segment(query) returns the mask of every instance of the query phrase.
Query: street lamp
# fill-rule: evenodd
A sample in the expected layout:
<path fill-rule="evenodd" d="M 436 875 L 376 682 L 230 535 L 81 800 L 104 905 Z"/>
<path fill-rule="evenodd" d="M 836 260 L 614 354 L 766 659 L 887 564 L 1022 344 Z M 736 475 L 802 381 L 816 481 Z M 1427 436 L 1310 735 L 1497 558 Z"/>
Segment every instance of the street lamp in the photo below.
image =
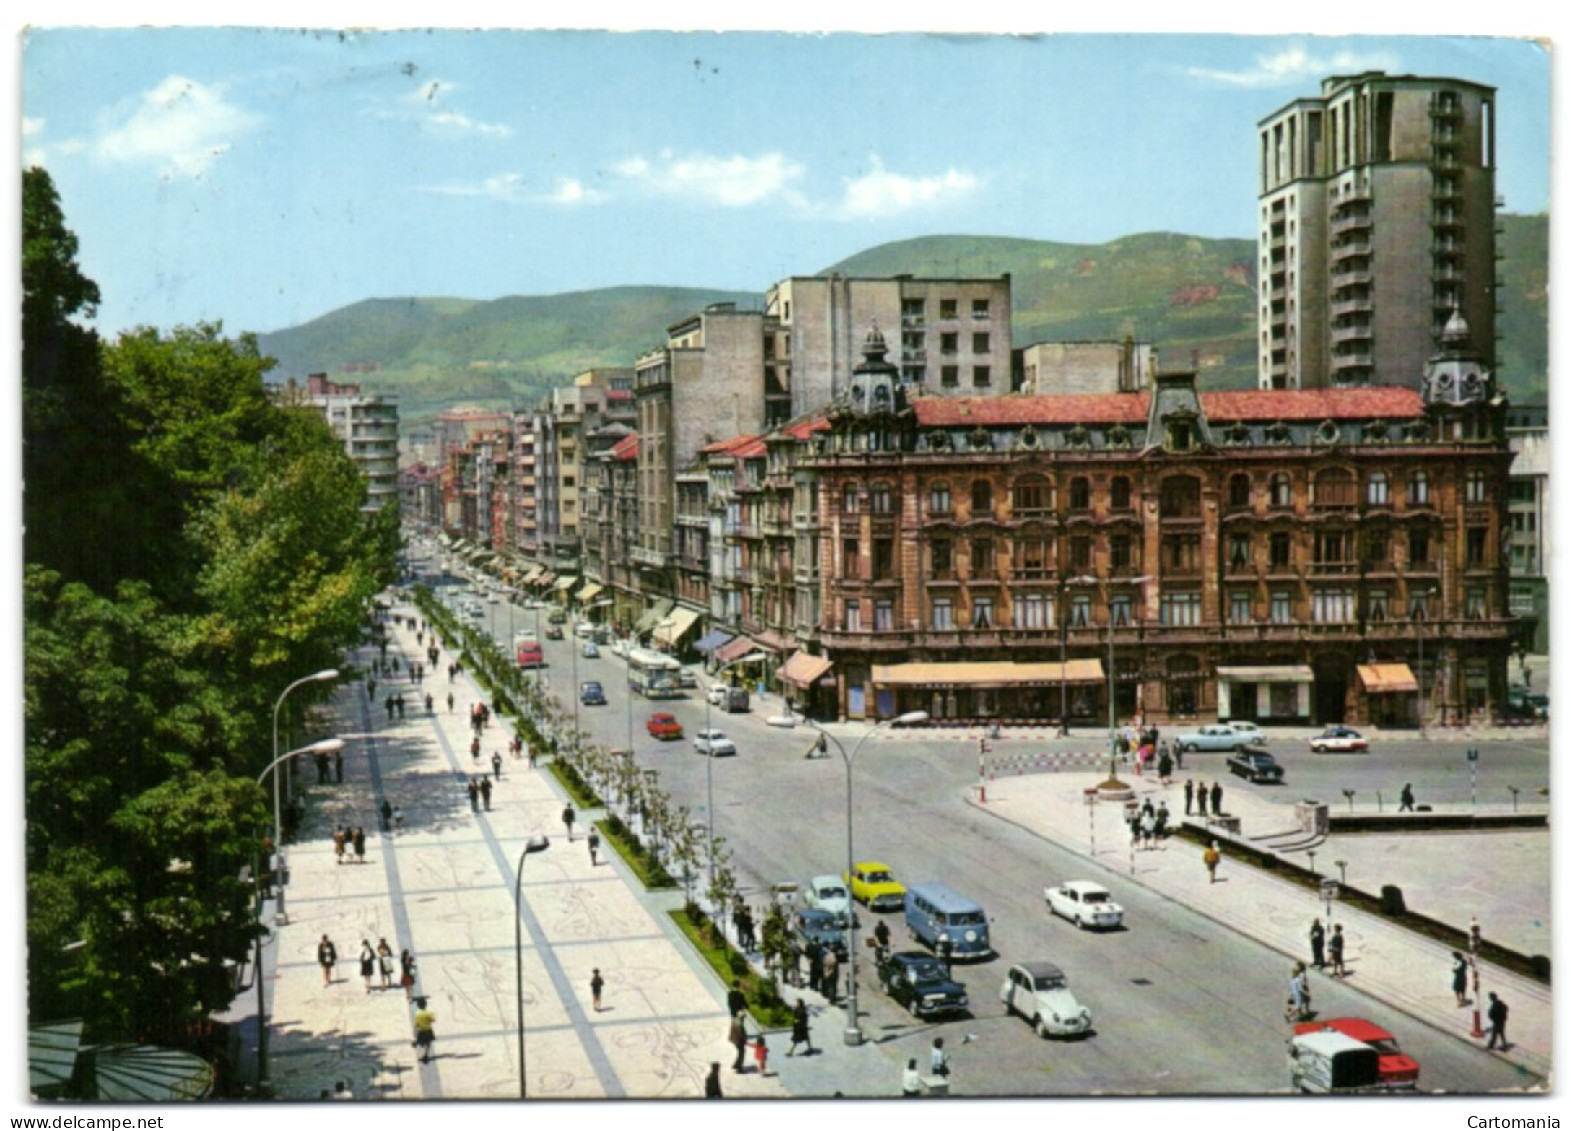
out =
<path fill-rule="evenodd" d="M 274 783 L 274 847 L 280 863 L 275 914 L 275 925 L 288 923 L 284 885 L 282 881 L 283 841 L 281 834 L 281 813 L 279 783 L 275 776 Z M 276 701 L 273 715 L 272 744 L 273 766 L 279 763 L 278 721 L 281 707 L 286 697 L 295 689 L 305 684 L 315 682 L 327 682 L 338 679 L 340 672 L 336 669 L 324 669 L 295 681 L 287 686 Z"/>
<path fill-rule="evenodd" d="M 847 1046 L 859 1046 L 865 1039 L 860 1029 L 857 992 L 857 976 L 856 915 L 850 893 L 851 878 L 855 863 L 854 843 L 853 768 L 856 755 L 865 741 L 880 728 L 897 725 L 912 725 L 927 722 L 930 715 L 924 711 L 912 711 L 877 723 L 862 734 L 848 754 L 841 742 L 804 714 L 804 722 L 834 744 L 844 762 L 846 774 L 846 811 L 847 861 L 845 877 L 848 905 L 847 945 L 849 957 L 847 1019 L 844 1040 Z"/>
<path fill-rule="evenodd" d="M 522 958 L 522 907 L 521 880 L 527 855 L 543 851 L 549 847 L 549 839 L 543 835 L 537 834 L 528 838 L 520 854 L 515 874 L 515 974 L 518 1044 L 520 1099 L 527 1098 L 527 1082 L 525 1052 L 525 1036 Z"/>
<path fill-rule="evenodd" d="M 259 1088 L 265 1088 L 269 1085 L 268 1030 L 265 1000 L 265 980 L 264 976 L 265 956 L 263 937 L 259 935 L 257 939 L 257 952 L 254 975 L 257 986 Z M 269 773 L 273 773 L 279 765 L 300 754 L 332 754 L 341 751 L 347 743 L 342 739 L 325 739 L 277 757 L 258 775 L 257 782 L 259 787 Z M 283 888 L 283 858 L 278 821 L 278 783 L 276 773 L 274 778 L 275 804 L 275 856 L 279 863 L 276 876 L 280 912 L 275 922 L 282 922 Z"/>
<path fill-rule="evenodd" d="M 705 740 L 708 744 L 706 772 L 708 858 L 710 887 L 713 887 L 715 877 L 714 860 L 714 808 L 713 785 L 714 743 L 712 735 L 712 714 L 713 696 L 706 692 L 705 727 Z M 729 668 L 764 659 L 764 652 L 755 650 L 720 667 L 715 673 L 713 686 L 723 684 L 722 677 Z M 717 917 L 722 909 L 715 909 Z"/>
<path fill-rule="evenodd" d="M 1111 780 L 1116 780 L 1117 743 L 1114 618 L 1110 597 L 1111 580 L 1083 575 L 1069 579 L 1068 584 L 1097 586 L 1102 590 L 1107 608 L 1108 630 L 1108 704 Z M 1152 579 L 1145 575 L 1133 578 L 1119 579 L 1120 583 L 1130 585 L 1142 584 Z"/>

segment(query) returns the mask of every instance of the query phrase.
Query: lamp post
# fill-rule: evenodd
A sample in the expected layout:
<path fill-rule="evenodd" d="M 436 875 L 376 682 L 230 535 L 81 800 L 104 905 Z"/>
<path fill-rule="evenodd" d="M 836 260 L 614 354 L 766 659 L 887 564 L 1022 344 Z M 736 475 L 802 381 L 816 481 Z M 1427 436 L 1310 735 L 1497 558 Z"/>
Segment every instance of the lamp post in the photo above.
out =
<path fill-rule="evenodd" d="M 714 806 L 713 785 L 714 741 L 712 735 L 712 714 L 713 700 L 710 694 L 706 692 L 705 727 L 705 740 L 709 745 L 706 761 L 706 784 L 707 830 L 709 879 L 712 889 L 715 877 L 714 862 Z M 722 677 L 727 670 L 745 663 L 755 662 L 764 658 L 762 651 L 754 651 L 721 666 L 715 673 L 714 685 L 723 684 Z"/>
<path fill-rule="evenodd" d="M 1423 655 L 1424 651 L 1424 638 L 1423 627 L 1428 618 L 1429 597 L 1434 593 L 1431 587 L 1425 586 L 1414 592 L 1421 600 L 1414 612 L 1414 618 L 1417 640 L 1418 671 L 1417 680 L 1418 687 L 1417 694 L 1418 728 L 1421 739 L 1426 737 L 1425 672 Z"/>
<path fill-rule="evenodd" d="M 520 1098 L 527 1098 L 527 1081 L 525 1051 L 525 1026 L 522 961 L 522 909 L 521 880 L 527 856 L 549 848 L 549 841 L 546 836 L 537 834 L 528 838 L 520 854 L 515 874 L 515 975 Z"/>
<path fill-rule="evenodd" d="M 283 842 L 281 834 L 281 811 L 279 782 L 275 776 L 274 783 L 274 846 L 280 862 L 275 915 L 275 925 L 288 923 L 284 885 L 282 881 Z M 293 690 L 307 683 L 332 681 L 339 677 L 339 669 L 325 669 L 296 680 L 287 686 L 277 699 L 273 713 L 272 744 L 273 763 L 269 767 L 275 766 L 281 761 L 279 753 L 278 730 L 279 713 L 285 699 Z"/>
<path fill-rule="evenodd" d="M 265 956 L 263 939 L 259 934 L 256 944 L 257 948 L 254 975 L 257 987 L 258 1039 L 258 1086 L 264 1089 L 269 1086 L 268 1029 L 265 999 L 265 980 L 264 976 Z M 258 786 L 283 763 L 300 754 L 332 754 L 341 751 L 347 743 L 342 739 L 333 738 L 320 741 L 276 757 L 257 777 Z M 279 862 L 276 878 L 278 886 L 280 914 L 275 922 L 283 921 L 281 911 L 283 899 L 282 853 L 279 839 L 277 778 L 275 773 L 274 781 L 275 797 L 275 855 Z"/>
<path fill-rule="evenodd" d="M 1106 580 L 1091 576 L 1082 575 L 1069 580 L 1069 584 L 1094 585 L 1101 589 L 1107 609 L 1108 631 L 1108 708 L 1111 778 L 1116 781 L 1117 739 L 1116 706 L 1116 683 L 1114 621 L 1110 597 L 1111 578 Z M 1121 583 L 1131 585 L 1142 584 L 1152 579 L 1143 575 L 1135 578 L 1120 579 Z"/>
<path fill-rule="evenodd" d="M 924 711 L 914 711 L 880 721 L 863 733 L 848 754 L 840 741 L 804 714 L 804 722 L 833 743 L 843 760 L 846 774 L 846 882 L 848 905 L 847 945 L 849 958 L 848 980 L 847 1023 L 844 1035 L 845 1044 L 853 1047 L 862 1044 L 865 1038 L 860 1029 L 857 992 L 857 974 L 856 917 L 850 893 L 851 876 L 855 865 L 854 842 L 853 770 L 856 755 L 865 741 L 880 728 L 896 725 L 912 725 L 928 721 L 930 715 Z"/>

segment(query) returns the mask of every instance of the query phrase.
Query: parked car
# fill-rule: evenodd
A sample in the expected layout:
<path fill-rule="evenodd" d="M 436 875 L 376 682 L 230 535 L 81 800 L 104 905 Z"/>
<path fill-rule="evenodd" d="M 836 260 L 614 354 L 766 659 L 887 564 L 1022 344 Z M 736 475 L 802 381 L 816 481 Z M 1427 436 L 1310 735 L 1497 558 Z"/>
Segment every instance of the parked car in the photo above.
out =
<path fill-rule="evenodd" d="M 842 918 L 831 911 L 812 907 L 797 909 L 791 916 L 791 927 L 793 935 L 804 952 L 810 942 L 814 942 L 833 951 L 838 959 L 843 961 L 849 956 Z"/>
<path fill-rule="evenodd" d="M 582 705 L 606 705 L 607 701 L 601 684 L 597 681 L 586 681 L 581 685 L 580 698 Z"/>
<path fill-rule="evenodd" d="M 1251 782 L 1282 782 L 1284 777 L 1283 768 L 1272 755 L 1263 751 L 1253 750 L 1244 750 L 1230 757 L 1226 764 L 1229 770 Z"/>
<path fill-rule="evenodd" d="M 708 689 L 707 696 L 709 703 L 720 707 L 729 712 L 744 712 L 750 709 L 750 698 L 748 690 L 742 687 L 716 683 Z"/>
<path fill-rule="evenodd" d="M 646 728 L 651 736 L 663 740 L 677 740 L 683 738 L 684 734 L 682 726 L 670 713 L 654 713 L 647 719 Z"/>
<path fill-rule="evenodd" d="M 864 904 L 874 911 L 888 911 L 899 910 L 904 907 L 905 889 L 893 876 L 889 869 L 880 863 L 872 862 L 862 862 L 854 865 L 848 876 L 844 877 L 849 885 L 852 898 Z"/>
<path fill-rule="evenodd" d="M 685 689 L 696 689 L 698 685 L 696 676 L 690 668 L 683 666 L 676 674 L 676 682 L 679 687 Z"/>
<path fill-rule="evenodd" d="M 1230 726 L 1234 731 L 1246 738 L 1249 744 L 1255 746 L 1268 744 L 1268 736 L 1264 730 L 1252 721 L 1236 720 L 1230 720 L 1226 725 Z"/>
<path fill-rule="evenodd" d="M 1521 685 L 1513 685 L 1508 690 L 1506 709 L 1510 719 L 1548 722 L 1549 713 L 1549 696 L 1543 692 L 1535 692 Z"/>
<path fill-rule="evenodd" d="M 545 633 L 546 639 L 556 640 L 560 640 L 564 639 L 564 632 L 561 624 L 548 624 Z"/>
<path fill-rule="evenodd" d="M 553 608 L 548 615 L 548 623 L 552 625 L 566 625 L 567 617 L 565 610 L 558 608 Z"/>
<path fill-rule="evenodd" d="M 1063 917 L 1081 928 L 1092 927 L 1114 928 L 1123 924 L 1123 908 L 1112 900 L 1110 892 L 1102 886 L 1089 881 L 1066 881 L 1058 886 L 1044 889 L 1044 896 L 1050 912 Z"/>
<path fill-rule="evenodd" d="M 591 621 L 581 620 L 575 626 L 574 633 L 577 638 L 587 640 L 592 639 L 595 630 L 595 626 Z"/>
<path fill-rule="evenodd" d="M 1174 741 L 1178 748 L 1185 753 L 1202 752 L 1231 752 L 1250 745 L 1252 741 L 1250 736 L 1228 724 L 1213 724 L 1202 726 L 1195 731 L 1178 733 Z"/>
<path fill-rule="evenodd" d="M 927 1018 L 941 1014 L 968 1011 L 969 1003 L 965 987 L 948 976 L 942 963 L 925 952 L 909 951 L 891 955 L 877 965 L 878 978 L 885 992 L 897 1003 L 905 1007 L 916 1017 Z"/>
<path fill-rule="evenodd" d="M 1008 1013 L 1017 1013 L 1028 1020 L 1041 1037 L 1086 1035 L 1092 1030 L 1089 1009 L 1080 1004 L 1068 987 L 1067 978 L 1059 967 L 1050 962 L 1036 961 L 1012 965 L 1001 986 L 1000 997 Z"/>
<path fill-rule="evenodd" d="M 1416 1089 L 1420 1073 L 1419 1064 L 1402 1052 L 1398 1043 L 1390 1032 L 1367 1020 L 1352 1018 L 1337 1018 L 1300 1023 L 1295 1028 L 1295 1034 L 1300 1035 L 1329 1031 L 1339 1033 L 1372 1047 L 1378 1055 L 1377 1081 L 1380 1087 L 1396 1090 Z"/>
<path fill-rule="evenodd" d="M 1368 1094 L 1383 1090 L 1379 1084 L 1379 1055 L 1374 1048 L 1344 1034 L 1312 1025 L 1309 1033 L 1297 1033 L 1288 1040 L 1288 1063 L 1291 1087 L 1306 1094 Z"/>
<path fill-rule="evenodd" d="M 812 878 L 809 883 L 805 898 L 806 905 L 832 913 L 844 920 L 850 915 L 850 899 L 845 882 L 837 875 L 820 875 Z"/>
<path fill-rule="evenodd" d="M 713 728 L 706 728 L 696 732 L 694 744 L 695 752 L 709 756 L 734 756 L 737 752 L 733 741 L 720 730 Z"/>
<path fill-rule="evenodd" d="M 598 647 L 592 639 L 587 639 L 582 642 L 581 652 L 583 659 L 596 659 L 600 658 L 600 652 Z"/>
<path fill-rule="evenodd" d="M 1319 735 L 1310 739 L 1309 748 L 1312 753 L 1367 753 L 1369 748 L 1367 740 L 1357 731 L 1344 726 L 1329 726 Z"/>

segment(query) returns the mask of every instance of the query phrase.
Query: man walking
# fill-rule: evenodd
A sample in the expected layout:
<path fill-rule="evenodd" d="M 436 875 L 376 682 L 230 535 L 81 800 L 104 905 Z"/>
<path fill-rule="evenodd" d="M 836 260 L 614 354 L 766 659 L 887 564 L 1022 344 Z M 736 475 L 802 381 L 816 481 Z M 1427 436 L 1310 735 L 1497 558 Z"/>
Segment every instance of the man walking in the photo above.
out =
<path fill-rule="evenodd" d="M 1487 1048 L 1496 1049 L 1498 1040 L 1501 1051 L 1507 1051 L 1510 1046 L 1506 1039 L 1506 1026 L 1509 1008 L 1492 990 L 1487 994 L 1490 1004 L 1486 1013 L 1490 1024 Z"/>
<path fill-rule="evenodd" d="M 1207 817 L 1208 792 L 1206 786 L 1203 780 L 1198 783 L 1195 791 L 1198 813 L 1201 818 Z"/>
<path fill-rule="evenodd" d="M 747 1046 L 747 1035 L 744 1021 L 745 1013 L 740 1012 L 733 1014 L 728 1035 L 728 1039 L 735 1049 L 735 1057 L 732 1067 L 734 1072 L 740 1073 L 744 1072 L 744 1059 Z"/>
<path fill-rule="evenodd" d="M 1184 794 L 1185 812 L 1185 817 L 1192 816 L 1195 788 L 1193 779 L 1186 779 L 1183 790 Z"/>
<path fill-rule="evenodd" d="M 503 761 L 500 751 L 498 751 L 493 753 L 491 761 L 494 776 L 497 781 L 500 781 Z"/>
<path fill-rule="evenodd" d="M 1203 861 L 1209 876 L 1209 882 L 1213 884 L 1216 882 L 1216 873 L 1221 857 L 1217 841 L 1212 840 L 1203 855 Z"/>
<path fill-rule="evenodd" d="M 598 851 L 600 844 L 600 837 L 597 830 L 591 827 L 587 838 L 587 844 L 592 867 L 598 866 Z"/>
<path fill-rule="evenodd" d="M 1212 784 L 1210 792 L 1210 797 L 1211 809 L 1213 816 L 1220 817 L 1224 815 L 1222 806 L 1223 790 L 1219 780 Z"/>
<path fill-rule="evenodd" d="M 595 1012 L 600 1012 L 602 1008 L 602 995 L 605 983 L 599 968 L 594 968 L 590 982 L 593 1008 Z"/>
<path fill-rule="evenodd" d="M 576 816 L 573 807 L 569 804 L 564 809 L 562 813 L 562 818 L 566 831 L 567 837 L 570 843 L 573 841 L 573 828 Z"/>
<path fill-rule="evenodd" d="M 834 1004 L 837 998 L 838 980 L 838 957 L 833 947 L 825 947 L 823 951 L 822 970 L 820 981 L 820 991 L 829 1003 Z"/>
<path fill-rule="evenodd" d="M 1414 796 L 1411 783 L 1405 783 L 1400 793 L 1400 797 L 1399 812 L 1414 812 Z"/>
<path fill-rule="evenodd" d="M 332 969 L 336 962 L 336 948 L 327 934 L 323 933 L 317 948 L 317 960 L 322 971 L 323 985 L 327 986 L 331 984 Z"/>
<path fill-rule="evenodd" d="M 1312 954 L 1312 965 L 1317 969 L 1325 967 L 1325 932 L 1320 920 L 1316 917 L 1309 932 L 1309 938 Z"/>
<path fill-rule="evenodd" d="M 1328 954 L 1332 977 L 1345 977 L 1344 958 L 1344 949 L 1345 943 L 1341 924 L 1336 924 L 1329 940 Z"/>
<path fill-rule="evenodd" d="M 490 779 L 481 777 L 479 784 L 479 789 L 483 799 L 485 811 L 491 811 L 491 805 L 492 784 Z"/>

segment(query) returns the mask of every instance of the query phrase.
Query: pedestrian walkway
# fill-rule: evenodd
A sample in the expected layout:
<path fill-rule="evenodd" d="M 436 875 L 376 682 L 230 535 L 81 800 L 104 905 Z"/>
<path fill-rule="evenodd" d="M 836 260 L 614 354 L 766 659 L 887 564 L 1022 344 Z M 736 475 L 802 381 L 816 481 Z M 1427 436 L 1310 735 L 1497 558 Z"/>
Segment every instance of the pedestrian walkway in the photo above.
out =
<path fill-rule="evenodd" d="M 308 787 L 307 818 L 289 854 L 288 923 L 277 928 L 267 972 L 273 1090 L 282 1099 L 314 1099 L 344 1080 L 358 1099 L 467 1099 L 516 1097 L 524 1075 L 530 1099 L 700 1097 L 711 1061 L 723 1063 L 726 1095 L 784 1096 L 782 1076 L 732 1073 L 723 993 L 665 913 L 668 896 L 646 894 L 613 858 L 590 863 L 584 834 L 594 814 L 580 814 L 573 841 L 564 836 L 561 796 L 548 772 L 506 755 L 511 733 L 499 717 L 482 733 L 480 758 L 470 756 L 470 709 L 480 693 L 466 675 L 449 684 L 445 650 L 422 687 L 407 677 L 410 659 L 426 659 L 412 629 L 388 623 L 389 658 L 398 657 L 400 672 L 379 678 L 378 695 L 402 693 L 408 707 L 402 718 L 367 700 L 364 683 L 347 684 L 329 707 L 333 733 L 352 737 L 343 784 Z M 356 961 L 362 938 L 375 947 L 384 937 L 395 953 L 411 949 L 419 970 L 414 995 L 426 997 L 436 1019 L 434 1057 L 423 1065 L 412 1043 L 414 1006 L 398 985 L 365 989 Z M 366 830 L 364 862 L 338 862 L 330 832 L 346 824 Z M 491 808 L 472 809 L 467 781 L 491 773 L 491 754 L 503 752 L 501 779 L 492 778 Z M 522 924 L 514 914 L 515 867 L 530 836 L 548 834 L 549 848 L 524 857 Z M 338 963 L 324 986 L 315 951 L 324 933 L 337 945 Z M 517 961 L 522 961 L 526 1072 L 519 1066 Z M 402 829 L 381 828 L 382 800 L 403 809 Z M 602 1011 L 594 1011 L 589 986 L 596 967 L 605 979 Z M 350 661 L 365 667 L 377 653 L 366 648 Z M 433 714 L 419 705 L 428 689 L 437 701 Z M 455 710 L 445 709 L 449 689 L 455 692 Z M 419 615 L 401 605 L 394 618 Z"/>
<path fill-rule="evenodd" d="M 1132 881 L 1299 961 L 1309 959 L 1308 929 L 1315 918 L 1326 919 L 1327 909 L 1313 891 L 1228 857 L 1226 837 L 1219 837 L 1224 855 L 1214 883 L 1209 882 L 1199 846 L 1174 838 L 1160 850 L 1131 850 L 1121 802 L 1086 803 L 1086 792 L 1106 774 L 1063 772 L 1001 779 L 988 784 L 984 801 L 977 790 L 967 791 L 972 805 L 1096 861 L 1086 877 L 1050 877 L 1046 879 L 1095 878 L 1113 888 Z M 1349 985 L 1437 1028 L 1471 1040 L 1473 1009 L 1459 1008 L 1450 988 L 1450 947 L 1373 915 L 1336 903 L 1331 913 L 1345 935 Z M 1547 925 L 1549 892 L 1547 838 L 1536 848 L 1542 878 L 1513 871 L 1526 860 L 1469 850 L 1465 838 L 1495 834 L 1411 834 L 1404 853 L 1379 862 L 1387 882 L 1403 883 L 1404 866 L 1438 905 L 1408 907 L 1463 928 L 1478 908 L 1478 893 L 1490 887 L 1519 885 L 1542 900 L 1543 922 Z M 1547 1076 L 1551 1067 L 1553 1020 L 1550 987 L 1481 962 L 1480 994 L 1494 990 L 1510 1007 L 1509 1050 L 1500 1054 L 1534 1076 Z M 1292 810 L 1228 785 L 1224 796 L 1223 813 L 1239 818 L 1245 838 L 1283 831 L 1292 822 Z M 1137 800 L 1166 800 L 1175 825 L 1185 818 L 1181 783 L 1163 787 L 1151 777 L 1129 779 Z M 1374 870 L 1375 862 L 1352 863 L 1355 837 L 1343 837 L 1319 856 L 1317 871 L 1335 877 L 1335 859 L 1348 861 L 1354 878 Z M 1423 840 L 1425 852 L 1412 851 L 1416 840 Z"/>

